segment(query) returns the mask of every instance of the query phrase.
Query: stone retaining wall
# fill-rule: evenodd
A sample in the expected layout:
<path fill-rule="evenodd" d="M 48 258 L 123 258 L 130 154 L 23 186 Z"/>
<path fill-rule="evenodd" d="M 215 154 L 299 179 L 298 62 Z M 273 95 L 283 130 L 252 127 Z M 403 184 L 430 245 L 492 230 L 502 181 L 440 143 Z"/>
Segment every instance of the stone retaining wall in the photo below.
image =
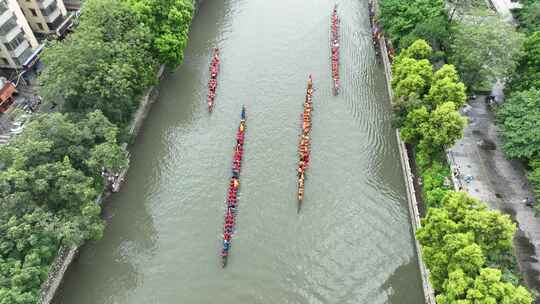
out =
<path fill-rule="evenodd" d="M 401 139 L 399 134 L 399 130 L 396 130 L 396 134 L 400 155 L 401 165 L 403 170 L 407 193 L 407 198 L 411 223 L 414 234 L 421 226 L 420 217 L 417 200 L 416 199 L 412 173 L 410 166 L 410 162 L 405 144 Z M 436 304 L 435 299 L 434 291 L 431 286 L 429 280 L 429 271 L 425 265 L 422 256 L 420 245 L 415 236 L 415 247 L 422 279 L 425 301 L 426 304 Z M 385 38 L 382 34 L 378 42 L 380 49 L 380 55 L 382 59 L 384 67 L 388 93 L 388 95 L 391 101 L 393 100 L 393 92 L 391 86 L 392 75 L 391 64 L 387 54 L 388 54 Z M 376 11 L 378 10 L 378 1 L 375 0 L 373 4 Z"/>

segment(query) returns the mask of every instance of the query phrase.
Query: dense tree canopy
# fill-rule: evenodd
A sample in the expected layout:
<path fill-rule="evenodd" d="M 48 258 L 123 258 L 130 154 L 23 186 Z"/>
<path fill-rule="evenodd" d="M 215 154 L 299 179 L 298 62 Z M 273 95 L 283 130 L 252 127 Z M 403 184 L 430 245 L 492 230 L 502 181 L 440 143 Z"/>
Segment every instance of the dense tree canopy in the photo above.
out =
<path fill-rule="evenodd" d="M 478 12 L 476 16 L 470 16 L 455 26 L 450 55 L 449 60 L 456 67 L 460 74 L 462 81 L 470 88 L 475 85 L 486 83 L 490 83 L 497 78 L 503 78 L 509 76 L 514 70 L 521 51 L 522 35 L 516 32 L 512 25 L 509 24 L 496 15 Z"/>
<path fill-rule="evenodd" d="M 418 143 L 421 148 L 429 151 L 438 152 L 454 144 L 463 134 L 463 130 L 466 124 L 466 119 L 459 114 L 456 110 L 456 105 L 452 102 L 445 102 L 438 106 L 430 113 L 425 106 L 423 106 L 410 112 L 409 113 L 401 130 L 401 136 L 407 142 L 414 143 Z"/>
<path fill-rule="evenodd" d="M 521 0 L 520 2 L 522 5 L 522 9 L 517 10 L 517 19 L 519 20 L 520 28 L 521 28 L 530 33 L 536 31 L 540 31 L 540 0 Z"/>
<path fill-rule="evenodd" d="M 452 65 L 444 65 L 434 73 L 432 64 L 427 59 L 432 53 L 431 47 L 423 40 L 417 40 L 408 48 L 403 50 L 395 59 L 392 68 L 393 75 L 392 82 L 395 98 L 393 102 L 395 122 L 397 126 L 401 128 L 401 136 L 407 142 L 420 144 L 420 148 L 425 149 L 431 153 L 437 153 L 450 146 L 462 136 L 462 131 L 465 125 L 465 119 L 457 112 L 457 108 L 463 106 L 466 100 L 465 87 L 459 80 L 458 74 Z"/>
<path fill-rule="evenodd" d="M 438 304 L 453 304 L 457 303 L 464 304 L 489 303 L 529 304 L 533 302 L 531 294 L 522 286 L 517 286 L 507 282 L 502 282 L 502 274 L 499 269 L 489 268 L 482 268 L 474 279 L 470 277 L 462 270 L 458 269 L 449 274 L 449 278 L 444 287 L 448 292 L 436 296 L 436 300 Z"/>
<path fill-rule="evenodd" d="M 144 91 L 154 82 L 158 64 L 165 63 L 172 67 L 178 65 L 182 60 L 193 9 L 192 0 L 86 0 L 75 32 L 62 41 L 50 42 L 41 57 L 45 67 L 39 78 L 39 93 L 47 103 L 57 106 L 64 113 L 39 114 L 26 124 L 24 131 L 0 149 L 0 276 L 0 304 L 32 304 L 38 302 L 40 285 L 47 277 L 48 269 L 60 246 L 80 244 L 86 240 L 100 238 L 104 229 L 100 216 L 101 208 L 96 202 L 98 195 L 104 191 L 105 182 L 102 173 L 118 173 L 127 166 L 127 154 L 118 141 L 119 134 L 130 121 Z"/>
<path fill-rule="evenodd" d="M 417 237 L 422 247 L 423 258 L 430 270 L 430 280 L 434 289 L 438 292 L 437 303 L 505 303 L 528 304 L 532 303 L 532 297 L 527 290 L 507 282 L 502 282 L 501 270 L 485 267 L 498 256 L 508 253 L 511 249 L 513 236 L 516 228 L 507 215 L 503 215 L 498 211 L 491 211 L 482 203 L 462 192 L 451 192 L 442 199 L 441 208 L 430 208 L 426 217 L 422 222 L 422 226 L 417 232 Z"/>
<path fill-rule="evenodd" d="M 504 143 L 505 152 L 511 157 L 528 159 L 540 155 L 540 89 L 532 89 L 527 91 L 513 93 L 509 99 L 504 103 L 497 113 L 500 128 Z"/>
<path fill-rule="evenodd" d="M 40 285 L 46 279 L 49 265 L 61 244 L 78 244 L 87 239 L 96 239 L 101 237 L 103 229 L 99 205 L 94 203 L 104 184 L 100 174 L 102 166 L 112 170 L 120 170 L 127 165 L 127 156 L 117 143 L 117 128 L 113 125 L 98 111 L 86 115 L 85 119 L 74 121 L 68 118 L 67 114 L 55 113 L 38 115 L 26 126 L 25 130 L 6 145 L 0 147 L 0 161 L 5 167 L 0 173 L 0 303 L 36 303 Z M 115 168 L 108 166 L 114 164 Z"/>
<path fill-rule="evenodd" d="M 400 48 L 405 48 L 418 39 L 422 39 L 427 40 L 430 44 L 440 46 L 449 36 L 447 16 L 443 0 L 383 0 L 380 4 L 380 14 L 379 18 L 386 32 L 388 33 L 394 44 Z"/>
<path fill-rule="evenodd" d="M 534 188 L 535 193 L 537 197 L 540 197 L 540 157 L 538 157 L 531 160 L 530 163 L 531 170 L 528 175 L 529 180 Z M 536 205 L 537 210 L 540 208 L 538 204 Z"/>
<path fill-rule="evenodd" d="M 457 108 L 463 107 L 467 99 L 465 85 L 459 81 L 459 77 L 454 66 L 445 64 L 438 70 L 434 74 L 429 92 L 425 98 L 425 103 L 432 109 L 445 102 L 453 102 Z"/>
<path fill-rule="evenodd" d="M 183 51 L 187 44 L 188 38 L 188 33 L 194 9 L 192 0 L 125 0 L 130 3 L 133 9 L 137 14 L 138 20 L 147 26 L 153 35 L 152 51 L 155 57 L 160 63 L 164 63 L 173 68 L 179 65 L 183 60 Z"/>
<path fill-rule="evenodd" d="M 41 84 L 40 92 L 46 101 L 59 103 L 65 111 L 83 114 L 98 109 L 112 122 L 121 125 L 127 125 L 139 103 L 141 94 L 155 79 L 156 62 L 151 55 L 151 36 L 148 29 L 140 24 L 128 5 L 118 0 L 90 0 L 85 3 L 80 23 L 75 32 L 63 41 L 52 43 L 44 52 L 42 58 L 45 68 L 39 78 Z"/>
<path fill-rule="evenodd" d="M 540 30 L 527 37 L 523 45 L 523 55 L 518 62 L 518 65 L 516 71 L 512 76 L 509 86 L 510 91 L 519 91 L 526 90 L 530 88 L 535 88 L 540 89 Z"/>

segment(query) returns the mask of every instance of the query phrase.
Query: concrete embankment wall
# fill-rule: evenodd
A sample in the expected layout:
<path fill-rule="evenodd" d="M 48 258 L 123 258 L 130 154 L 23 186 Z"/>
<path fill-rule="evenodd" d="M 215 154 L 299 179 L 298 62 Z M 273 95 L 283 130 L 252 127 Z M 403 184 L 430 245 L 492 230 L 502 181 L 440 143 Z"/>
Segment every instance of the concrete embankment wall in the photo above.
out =
<path fill-rule="evenodd" d="M 407 198 L 411 223 L 414 234 L 421 227 L 420 216 L 418 205 L 416 198 L 411 167 L 409 158 L 405 144 L 401 139 L 399 134 L 399 130 L 396 130 L 396 136 L 400 154 L 400 158 L 406 186 Z M 429 271 L 425 265 L 422 256 L 420 245 L 415 236 L 415 247 L 418 259 L 422 279 L 422 283 L 424 291 L 425 301 L 426 304 L 435 304 L 435 295 L 429 281 Z M 393 92 L 391 86 L 392 75 L 391 64 L 387 55 L 388 53 L 384 36 L 381 35 L 378 42 L 380 49 L 380 55 L 382 59 L 384 67 L 388 93 L 390 100 L 393 100 Z M 374 1 L 374 8 L 378 10 L 378 1 Z"/>
<path fill-rule="evenodd" d="M 61 247 L 49 270 L 49 275 L 46 281 L 42 284 L 40 294 L 40 304 L 49 304 L 53 299 L 57 291 L 61 284 L 65 274 L 71 264 L 76 257 L 79 249 L 78 245 L 69 248 L 65 247 Z M 135 138 L 140 130 L 146 117 L 150 110 L 152 105 L 157 99 L 159 95 L 158 85 L 150 87 L 145 93 L 140 105 L 134 116 L 133 120 L 129 127 L 129 135 L 131 138 Z M 111 193 L 104 193 L 97 199 L 97 203 L 101 204 Z M 157 75 L 158 79 L 162 79 L 166 66 L 162 65 L 159 70 Z M 194 0 L 195 10 L 195 14 L 198 12 L 199 6 L 204 0 Z M 129 168 L 129 166 L 120 174 L 120 178 L 124 178 Z M 123 147 L 124 149 L 128 150 L 127 142 Z"/>

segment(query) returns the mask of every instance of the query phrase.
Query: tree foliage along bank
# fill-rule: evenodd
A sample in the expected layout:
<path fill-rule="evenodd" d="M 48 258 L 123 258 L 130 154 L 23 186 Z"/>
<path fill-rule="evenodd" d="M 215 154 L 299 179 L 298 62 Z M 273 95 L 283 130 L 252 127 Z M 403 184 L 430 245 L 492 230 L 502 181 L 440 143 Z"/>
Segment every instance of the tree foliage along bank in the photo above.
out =
<path fill-rule="evenodd" d="M 45 67 L 39 78 L 40 92 L 47 104 L 56 105 L 63 113 L 39 114 L 32 118 L 23 131 L 8 144 L 0 148 L 0 304 L 33 304 L 38 302 L 41 283 L 47 278 L 50 265 L 62 245 L 76 245 L 90 239 L 99 239 L 103 232 L 103 223 L 100 217 L 101 209 L 96 200 L 104 190 L 105 182 L 101 174 L 103 169 L 116 173 L 127 167 L 127 156 L 119 140 L 137 107 L 145 90 L 156 81 L 155 76 L 159 63 L 174 67 L 181 63 L 193 12 L 193 2 L 189 0 L 86 0 L 78 25 L 73 33 L 63 41 L 50 42 L 42 57 Z"/>
<path fill-rule="evenodd" d="M 42 58 L 45 68 L 39 78 L 40 86 L 40 93 L 46 101 L 58 103 L 63 111 L 81 115 L 96 110 L 101 110 L 108 120 L 124 128 L 130 121 L 139 104 L 143 92 L 156 81 L 155 77 L 158 64 L 164 63 L 171 67 L 177 66 L 183 60 L 183 50 L 187 43 L 187 34 L 193 12 L 192 0 L 88 0 L 85 4 L 79 23 L 74 33 L 62 41 L 53 42 L 45 51 Z"/>
<path fill-rule="evenodd" d="M 520 53 L 522 35 L 516 32 L 514 28 L 493 12 L 486 7 L 485 1 L 481 0 L 380 0 L 380 11 L 378 18 L 394 47 L 400 50 L 405 49 L 418 39 L 426 40 L 437 51 L 432 54 L 432 59 L 450 62 L 456 67 L 461 79 L 470 90 L 487 87 L 495 78 L 504 78 L 510 75 L 513 71 Z"/>
<path fill-rule="evenodd" d="M 450 173 L 443 151 L 461 137 L 465 122 L 456 110 L 466 102 L 465 85 L 472 91 L 476 88 L 483 88 L 496 78 L 505 79 L 517 68 L 518 74 L 512 78 L 514 84 L 531 90 L 530 84 L 539 80 L 538 36 L 530 35 L 525 43 L 526 53 L 521 52 L 522 36 L 495 14 L 488 12 L 483 0 L 450 0 L 444 1 L 402 0 L 381 0 L 380 20 L 386 33 L 400 52 L 392 66 L 393 75 L 392 86 L 395 96 L 393 101 L 395 125 L 401 129 L 401 137 L 413 147 L 422 187 L 422 194 L 428 213 L 418 234 L 426 262 L 432 273 L 430 279 L 437 294 L 437 303 L 532 303 L 532 296 L 522 287 L 515 287 L 519 283 L 510 241 L 515 229 L 508 218 L 497 212 L 486 212 L 485 206 L 462 193 L 456 193 L 451 190 Z M 520 154 L 536 154 L 540 120 L 537 91 L 527 91 L 510 99 L 499 113 L 499 118 L 503 123 L 503 134 L 507 139 L 505 150 Z M 536 30 L 540 14 L 540 0 L 525 0 L 522 18 L 533 21 L 534 25 L 522 26 L 529 31 Z M 540 195 L 540 156 L 529 162 L 533 170 L 529 176 Z M 434 73 L 431 61 L 448 61 L 455 66 L 445 65 Z M 425 41 L 414 41 L 419 38 L 426 40 L 441 52 L 433 52 Z M 501 247 L 490 247 L 481 239 L 489 239 Z M 483 225 L 491 221 L 497 222 L 497 227 Z"/>
<path fill-rule="evenodd" d="M 438 48 L 444 47 L 450 35 L 448 17 L 443 0 L 385 0 L 380 2 L 380 13 L 378 17 L 385 31 L 392 40 L 393 45 L 400 49 L 406 48 L 418 39 L 423 39 L 427 41 Z"/>
<path fill-rule="evenodd" d="M 466 121 L 456 110 L 466 102 L 465 85 L 460 82 L 457 72 L 452 65 L 444 65 L 438 70 L 433 73 L 433 66 L 428 59 L 432 54 L 432 47 L 425 40 L 417 40 L 409 47 L 401 51 L 394 61 L 392 67 L 393 76 L 391 84 L 394 92 L 393 107 L 396 127 L 400 128 L 400 135 L 403 140 L 411 145 L 415 146 L 416 163 L 423 182 L 422 190 L 425 204 L 429 207 L 438 206 L 441 199 L 451 188 L 449 180 L 449 171 L 446 165 L 444 155 L 445 149 L 461 138 Z"/>
<path fill-rule="evenodd" d="M 468 15 L 463 17 L 460 22 L 455 24 L 452 28 L 453 33 L 452 35 L 453 39 L 450 43 L 449 62 L 455 65 L 460 74 L 462 80 L 468 86 L 472 88 L 487 88 L 491 89 L 491 84 L 497 79 L 504 79 L 513 73 L 517 65 L 517 60 L 521 54 L 521 48 L 523 40 L 523 35 L 517 32 L 513 26 L 504 20 L 498 14 L 485 10 L 475 10 L 473 15 Z"/>
<path fill-rule="evenodd" d="M 504 269 L 500 269 L 496 266 L 512 254 L 512 241 L 516 228 L 508 216 L 502 214 L 498 211 L 490 211 L 485 204 L 478 201 L 464 192 L 450 192 L 440 201 L 440 207 L 430 208 L 427 215 L 422 221 L 422 226 L 417 232 L 417 238 L 422 247 L 423 258 L 430 271 L 430 280 L 437 293 L 436 300 L 438 304 L 506 303 L 511 304 L 530 304 L 533 300 L 532 296 L 524 287 L 515 285 L 504 277 Z"/>
<path fill-rule="evenodd" d="M 523 8 L 516 12 L 520 30 L 527 35 L 523 45 L 523 53 L 518 59 L 516 71 L 510 78 L 506 90 L 507 100 L 497 111 L 497 118 L 500 126 L 500 130 L 504 143 L 504 150 L 509 157 L 524 160 L 528 165 L 530 170 L 528 177 L 537 197 L 536 209 L 540 213 L 540 205 L 537 200 L 540 196 L 540 17 L 540 0 L 522 0 Z"/>
<path fill-rule="evenodd" d="M 425 40 L 417 40 L 401 52 L 395 59 L 392 66 L 393 78 L 391 84 L 395 95 L 393 102 L 396 126 L 400 128 L 400 135 L 404 141 L 414 147 L 416 162 L 422 181 L 422 195 L 428 211 L 416 236 L 420 243 L 423 257 L 430 272 L 430 281 L 436 293 L 436 300 L 438 304 L 506 303 L 511 304 L 531 304 L 533 300 L 532 296 L 524 287 L 517 285 L 518 279 L 513 273 L 512 239 L 516 228 L 508 216 L 496 211 L 488 211 L 486 205 L 470 197 L 464 192 L 453 192 L 449 176 L 450 172 L 445 160 L 445 149 L 451 146 L 462 136 L 466 121 L 457 110 L 466 103 L 465 85 L 459 81 L 458 73 L 453 65 L 444 65 L 433 73 L 433 65 L 428 59 L 433 54 L 430 46 Z"/>
<path fill-rule="evenodd" d="M 104 183 L 100 173 L 103 166 L 111 170 L 120 170 L 127 165 L 127 155 L 119 146 L 117 141 L 118 129 L 98 111 L 87 114 L 85 118 L 73 120 L 66 113 L 38 114 L 26 127 L 24 131 L 5 146 L 0 147 L 0 163 L 5 166 L 0 175 L 0 304 L 36 303 L 41 284 L 47 277 L 49 265 L 54 258 L 60 245 L 68 245 L 81 244 L 84 240 L 101 238 L 103 225 L 100 215 L 100 206 L 96 204 L 96 197 L 103 191 Z"/>
<path fill-rule="evenodd" d="M 515 11 L 516 18 L 519 22 L 519 28 L 527 33 L 532 33 L 540 30 L 540 0 L 522 0 L 520 1 L 522 8 Z"/>

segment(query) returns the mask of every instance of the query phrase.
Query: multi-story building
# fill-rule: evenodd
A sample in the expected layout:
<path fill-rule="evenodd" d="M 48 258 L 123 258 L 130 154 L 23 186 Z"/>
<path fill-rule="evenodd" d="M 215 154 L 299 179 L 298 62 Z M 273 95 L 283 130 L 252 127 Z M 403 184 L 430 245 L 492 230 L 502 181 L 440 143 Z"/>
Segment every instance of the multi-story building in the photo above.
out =
<path fill-rule="evenodd" d="M 38 43 L 17 1 L 18 0 L 0 0 L 0 68 L 7 68 L 16 69 L 20 68 L 27 59 L 33 54 L 33 50 L 38 47 Z"/>
<path fill-rule="evenodd" d="M 38 34 L 47 35 L 55 33 L 57 29 L 61 27 L 66 19 L 67 12 L 63 0 L 17 0 L 30 26 L 34 32 Z"/>

